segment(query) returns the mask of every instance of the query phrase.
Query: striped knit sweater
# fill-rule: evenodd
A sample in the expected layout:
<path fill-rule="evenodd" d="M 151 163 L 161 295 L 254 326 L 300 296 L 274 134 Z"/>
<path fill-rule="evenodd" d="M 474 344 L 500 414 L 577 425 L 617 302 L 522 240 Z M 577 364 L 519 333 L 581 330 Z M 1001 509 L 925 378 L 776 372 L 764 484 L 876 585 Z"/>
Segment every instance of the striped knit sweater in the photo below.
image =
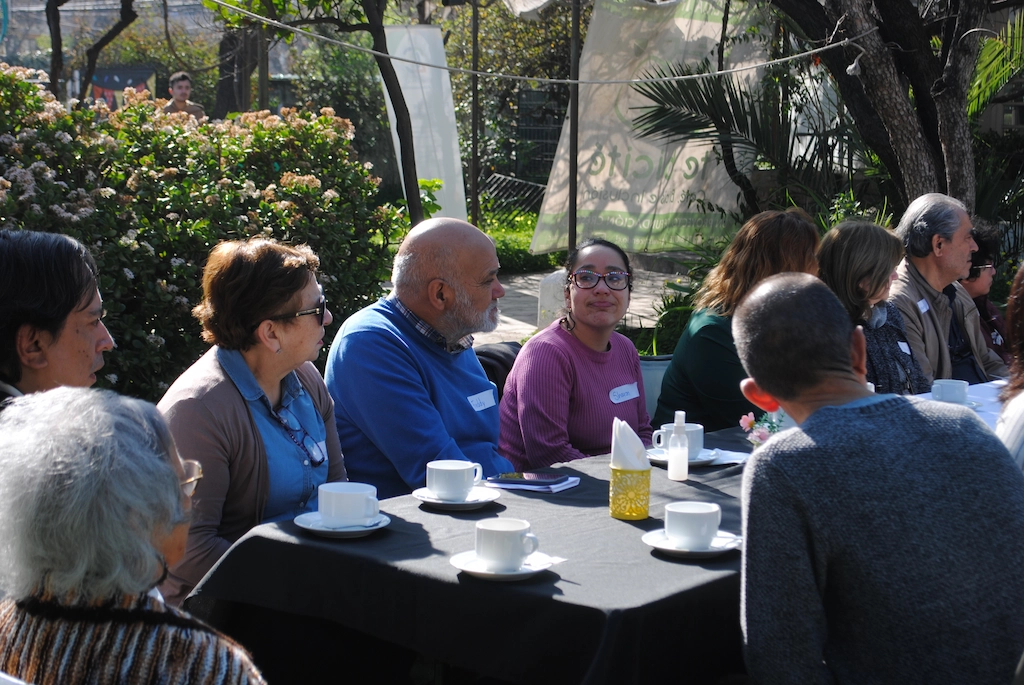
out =
<path fill-rule="evenodd" d="M 0 602 L 0 670 L 36 685 L 158 685 L 265 684 L 263 679 L 242 647 L 186 613 L 170 607 L 147 595 L 124 596 L 100 603 L 85 603 L 70 597 L 59 600 L 43 595 L 17 601 L 8 598 Z"/>
<path fill-rule="evenodd" d="M 646 407 L 643 382 L 637 351 L 629 339 L 617 333 L 612 334 L 608 352 L 596 352 L 562 329 L 557 321 L 528 341 L 520 352 L 507 379 L 500 407 L 500 430 L 499 451 L 519 470 L 534 469 L 610 451 L 613 417 L 626 421 L 646 445 L 651 443 L 652 429 Z"/>

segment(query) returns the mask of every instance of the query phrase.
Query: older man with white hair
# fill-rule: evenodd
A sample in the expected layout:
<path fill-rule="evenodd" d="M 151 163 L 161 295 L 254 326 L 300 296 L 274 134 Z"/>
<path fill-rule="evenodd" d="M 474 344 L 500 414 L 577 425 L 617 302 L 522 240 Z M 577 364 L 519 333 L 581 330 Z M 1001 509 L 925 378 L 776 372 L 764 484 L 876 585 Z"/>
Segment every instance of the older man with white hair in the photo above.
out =
<path fill-rule="evenodd" d="M 893 285 L 890 300 L 900 311 L 904 319 L 908 342 L 927 380 L 953 378 L 975 383 L 985 382 L 1008 374 L 1008 369 L 999 356 L 987 347 L 980 326 L 980 315 L 971 297 L 957 281 L 968 276 L 972 265 L 971 256 L 978 248 L 973 237 L 973 225 L 964 205 L 954 198 L 938 193 L 930 193 L 917 198 L 906 210 L 896 230 L 905 247 L 906 257 L 897 269 L 898 279 Z"/>
<path fill-rule="evenodd" d="M 334 401 L 338 430 L 350 480 L 375 484 L 381 498 L 408 493 L 425 484 L 427 462 L 439 459 L 458 459 L 481 463 L 486 476 L 514 470 L 497 451 L 499 425 L 496 388 L 486 376 L 472 349 L 472 333 L 493 330 L 498 324 L 497 300 L 505 294 L 497 276 L 500 267 L 492 239 L 469 223 L 443 217 L 423 222 L 409 233 L 396 255 L 393 272 L 394 293 L 348 318 L 330 347 L 325 378 Z"/>

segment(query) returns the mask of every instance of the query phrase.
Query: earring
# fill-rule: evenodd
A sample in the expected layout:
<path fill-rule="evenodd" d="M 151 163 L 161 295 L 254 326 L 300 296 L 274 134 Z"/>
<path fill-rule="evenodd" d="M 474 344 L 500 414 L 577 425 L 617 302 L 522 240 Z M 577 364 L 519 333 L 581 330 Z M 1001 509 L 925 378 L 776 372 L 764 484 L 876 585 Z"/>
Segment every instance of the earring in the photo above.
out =
<path fill-rule="evenodd" d="M 276 354 L 280 354 L 281 352 L 281 348 L 279 348 L 276 350 Z"/>
<path fill-rule="evenodd" d="M 571 332 L 576 327 L 576 323 L 573 317 L 571 309 L 567 310 L 567 311 L 565 316 L 561 319 L 560 323 L 566 332 Z"/>

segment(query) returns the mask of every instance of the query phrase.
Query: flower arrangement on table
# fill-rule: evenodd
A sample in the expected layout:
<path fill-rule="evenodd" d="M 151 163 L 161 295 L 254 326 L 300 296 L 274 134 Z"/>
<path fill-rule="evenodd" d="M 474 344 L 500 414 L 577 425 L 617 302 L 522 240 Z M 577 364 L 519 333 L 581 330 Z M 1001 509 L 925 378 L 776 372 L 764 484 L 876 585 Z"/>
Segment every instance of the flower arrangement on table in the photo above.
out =
<path fill-rule="evenodd" d="M 768 440 L 772 434 L 777 433 L 781 428 L 785 415 L 781 410 L 777 412 L 768 412 L 762 415 L 760 419 L 755 419 L 753 411 L 740 418 L 739 424 L 748 434 L 746 439 L 755 446 L 759 446 Z"/>

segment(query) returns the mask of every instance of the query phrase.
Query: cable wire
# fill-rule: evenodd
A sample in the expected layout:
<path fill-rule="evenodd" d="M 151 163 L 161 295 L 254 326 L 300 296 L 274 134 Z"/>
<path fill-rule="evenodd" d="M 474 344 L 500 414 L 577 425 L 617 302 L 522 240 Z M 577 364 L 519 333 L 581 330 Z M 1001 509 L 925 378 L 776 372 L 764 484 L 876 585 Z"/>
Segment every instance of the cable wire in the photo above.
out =
<path fill-rule="evenodd" d="M 697 74 L 634 79 L 596 80 L 582 80 L 560 79 L 475 71 L 467 69 L 437 65 L 383 53 L 339 40 L 268 18 L 220 0 L 208 0 L 229 10 L 271 26 L 377 57 L 423 67 L 443 70 L 452 73 L 496 79 L 566 85 L 627 85 L 683 81 L 717 77 L 790 62 L 850 44 L 866 36 L 879 30 L 877 26 L 850 38 L 818 48 L 785 57 L 756 64 L 736 67 L 729 69 Z"/>

